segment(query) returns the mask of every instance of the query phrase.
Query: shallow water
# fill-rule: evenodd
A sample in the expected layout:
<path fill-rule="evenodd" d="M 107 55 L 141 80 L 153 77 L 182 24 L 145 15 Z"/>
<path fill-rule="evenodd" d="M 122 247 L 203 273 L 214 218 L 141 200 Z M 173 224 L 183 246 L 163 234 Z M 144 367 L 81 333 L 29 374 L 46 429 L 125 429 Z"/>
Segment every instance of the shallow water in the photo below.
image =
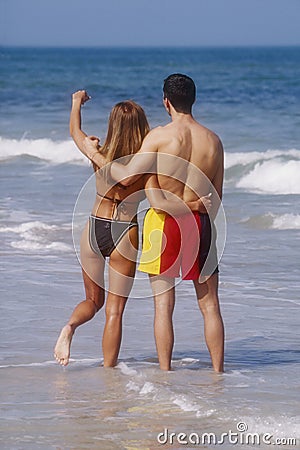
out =
<path fill-rule="evenodd" d="M 7 115 L 2 122 L 0 134 L 0 178 L 1 302 L 0 307 L 1 449 L 108 449 L 204 448 L 220 446 L 224 449 L 246 447 L 241 441 L 247 433 L 272 434 L 272 439 L 300 438 L 299 393 L 299 248 L 300 230 L 299 175 L 300 155 L 299 116 L 295 108 L 299 103 L 299 50 L 237 50 L 225 51 L 170 51 L 148 52 L 122 51 L 103 54 L 101 71 L 109 73 L 112 81 L 97 76 L 98 64 L 90 70 L 90 78 L 85 72 L 93 52 L 81 55 L 84 68 L 76 72 L 80 51 L 61 51 L 68 62 L 62 77 L 62 53 L 48 50 L 1 50 L 2 61 L 6 61 L 6 77 L 0 89 L 11 89 L 7 95 Z M 83 111 L 88 131 L 95 133 L 95 124 L 101 118 L 101 133 L 105 129 L 106 113 L 115 99 L 133 97 L 142 103 L 154 124 L 167 121 L 160 103 L 160 82 L 164 73 L 179 70 L 190 72 L 202 87 L 205 100 L 196 107 L 196 115 L 221 134 L 226 150 L 224 203 L 227 225 L 226 247 L 220 264 L 220 300 L 226 330 L 225 373 L 219 376 L 212 372 L 203 334 L 203 323 L 190 282 L 178 283 L 174 320 L 176 341 L 173 358 L 174 372 L 162 373 L 158 368 L 153 333 L 153 306 L 147 277 L 139 273 L 125 312 L 123 340 L 118 368 L 103 369 L 101 346 L 104 317 L 103 310 L 89 323 L 77 330 L 73 341 L 70 365 L 65 368 L 58 366 L 51 355 L 59 332 L 74 307 L 84 296 L 81 273 L 72 238 L 72 218 L 77 196 L 93 172 L 67 136 L 68 92 L 89 82 L 95 98 L 101 97 L 103 108 L 92 104 Z M 177 433 L 185 433 L 190 440 L 205 433 L 215 433 L 216 443 L 181 443 Z M 13 89 L 20 82 L 23 107 L 17 110 Z M 239 445 L 227 440 L 220 444 L 221 434 L 238 432 Z M 33 67 L 37 72 L 37 85 L 31 84 L 31 96 L 26 94 Z M 118 72 L 120 63 L 129 69 L 125 78 L 120 78 Z M 255 441 L 251 448 L 270 448 L 266 443 Z M 275 448 L 298 448 L 291 442 Z M 248 429 L 244 433 L 236 428 L 240 422 Z M 168 428 L 167 443 L 163 445 L 156 440 L 159 434 L 162 443 L 166 436 Z M 48 75 L 42 67 L 46 60 L 49 65 Z M 60 92 L 54 103 L 53 87 Z M 15 71 L 20 64 L 26 71 Z"/>

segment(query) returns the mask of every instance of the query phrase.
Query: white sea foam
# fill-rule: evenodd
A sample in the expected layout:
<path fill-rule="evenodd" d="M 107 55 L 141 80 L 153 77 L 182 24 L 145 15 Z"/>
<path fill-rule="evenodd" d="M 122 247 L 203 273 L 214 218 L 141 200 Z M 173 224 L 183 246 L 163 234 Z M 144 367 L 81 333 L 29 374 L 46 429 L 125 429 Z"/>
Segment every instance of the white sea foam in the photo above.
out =
<path fill-rule="evenodd" d="M 30 363 L 1 365 L 0 364 L 0 369 L 13 368 L 23 368 L 42 367 L 47 367 L 55 365 L 55 366 L 59 367 L 57 361 L 53 360 L 46 360 L 48 361 Z M 101 359 L 89 358 L 76 359 L 70 358 L 69 362 L 72 363 L 80 364 L 84 365 L 99 364 L 101 363 Z"/>
<path fill-rule="evenodd" d="M 257 163 L 254 168 L 248 174 L 244 176 L 236 183 L 236 187 L 245 189 L 256 193 L 277 194 L 300 194 L 300 179 L 299 175 L 300 169 L 300 161 L 292 161 L 292 160 L 285 162 L 276 159 L 272 161 L 268 161 L 261 163 Z"/>
<path fill-rule="evenodd" d="M 8 241 L 11 247 L 22 250 L 37 251 L 53 250 L 56 251 L 69 251 L 73 249 L 73 247 L 63 242 L 56 241 L 57 235 L 60 231 L 70 230 L 68 225 L 57 226 L 59 225 L 51 225 L 38 221 L 32 221 L 20 224 L 20 225 L 0 227 L 0 233 L 15 234 L 21 239 L 15 240 Z"/>
<path fill-rule="evenodd" d="M 289 213 L 278 215 L 271 213 L 266 214 L 257 216 L 254 216 L 242 221 L 242 223 L 245 223 L 255 228 L 264 229 L 291 230 L 300 230 L 300 214 Z"/>
<path fill-rule="evenodd" d="M 199 418 L 209 417 L 216 413 L 216 410 L 215 409 L 211 409 L 209 410 L 198 410 L 196 414 L 196 417 Z"/>
<path fill-rule="evenodd" d="M 39 221 L 32 221 L 30 222 L 23 223 L 21 224 L 16 226 L 4 227 L 0 227 L 0 232 L 8 232 L 20 234 L 25 234 L 23 233 L 29 232 L 33 230 L 37 230 L 37 229 L 49 231 L 50 230 L 58 230 L 59 228 L 58 226 L 54 225 L 49 225 Z"/>
<path fill-rule="evenodd" d="M 117 368 L 119 368 L 124 375 L 133 376 L 138 374 L 138 372 L 134 369 L 130 368 L 125 362 L 120 362 L 119 364 L 118 362 Z"/>
<path fill-rule="evenodd" d="M 138 392 L 140 391 L 140 388 L 137 383 L 136 383 L 131 380 L 127 383 L 126 387 L 127 391 L 131 391 Z"/>
<path fill-rule="evenodd" d="M 49 361 L 40 362 L 32 363 L 16 364 L 0 365 L 0 369 L 12 368 L 16 368 L 33 367 L 47 367 L 51 365 L 57 364 L 57 362 L 53 360 Z"/>
<path fill-rule="evenodd" d="M 22 250 L 27 250 L 31 251 L 40 250 L 38 251 L 52 250 L 62 252 L 69 251 L 73 248 L 72 247 L 66 244 L 58 242 L 54 242 L 50 244 L 45 244 L 29 241 L 31 240 L 25 240 L 21 241 L 12 241 L 11 243 L 11 247 Z"/>
<path fill-rule="evenodd" d="M 232 182 L 232 176 L 236 187 L 252 192 L 270 194 L 300 194 L 300 179 L 298 175 L 300 166 L 300 150 L 294 149 L 287 150 L 275 150 L 229 153 L 231 152 L 225 152 L 225 166 L 226 172 L 231 171 L 230 176 Z M 9 139 L 0 137 L 0 160 L 8 160 L 20 156 L 26 155 L 56 164 L 67 163 L 88 163 L 87 159 L 76 147 L 72 140 L 58 141 L 54 141 L 50 139 Z"/>
<path fill-rule="evenodd" d="M 207 409 L 206 405 L 201 405 L 193 400 L 189 399 L 188 396 L 181 394 L 177 394 L 173 400 L 172 399 L 172 403 L 178 406 L 182 411 L 187 412 L 195 412 L 196 417 L 198 418 L 205 417 L 209 417 L 213 415 L 216 411 L 215 409 Z"/>
<path fill-rule="evenodd" d="M 236 187 L 252 192 L 264 194 L 300 194 L 300 179 L 299 175 L 300 165 L 300 150 L 294 149 L 288 150 L 268 150 L 264 152 L 225 153 L 225 167 L 227 171 L 227 179 L 234 182 Z"/>
<path fill-rule="evenodd" d="M 194 358 L 186 357 L 187 358 L 182 358 L 182 363 L 195 363 L 199 361 L 199 360 Z"/>
<path fill-rule="evenodd" d="M 254 151 L 248 152 L 233 152 L 235 153 L 226 152 L 224 159 L 225 169 L 228 169 L 234 166 L 241 165 L 245 166 L 249 164 L 259 162 L 273 160 L 276 158 L 287 158 L 291 159 L 300 160 L 300 150 L 294 149 L 290 149 L 288 150 L 267 150 L 263 152 Z"/>
<path fill-rule="evenodd" d="M 0 137 L 0 160 L 6 160 L 25 155 L 38 158 L 47 161 L 58 164 L 65 163 L 75 163 L 88 161 L 87 160 L 82 153 L 78 150 L 72 140 L 60 141 L 53 141 L 50 139 L 38 139 L 34 140 L 28 139 L 23 139 L 19 140 L 13 139 L 8 139 Z"/>
<path fill-rule="evenodd" d="M 183 411 L 191 412 L 192 411 L 198 412 L 200 408 L 200 406 L 193 401 L 189 400 L 185 395 L 178 395 L 173 399 L 173 403 L 180 407 Z"/>
<path fill-rule="evenodd" d="M 268 433 L 272 434 L 274 438 L 295 438 L 300 439 L 300 416 L 296 417 L 279 416 L 277 417 L 272 416 L 263 418 L 259 417 L 243 417 L 243 423 L 246 423 L 248 428 L 248 432 L 261 434 Z"/>
<path fill-rule="evenodd" d="M 273 221 L 272 228 L 281 230 L 296 229 L 300 229 L 300 215 L 288 213 L 288 214 L 279 215 L 277 216 L 273 216 Z"/>
<path fill-rule="evenodd" d="M 145 382 L 145 383 L 139 393 L 141 394 L 139 395 L 145 395 L 149 393 L 153 393 L 151 392 L 156 391 L 156 389 L 152 383 L 150 382 Z"/>
<path fill-rule="evenodd" d="M 131 380 L 126 384 L 126 389 L 127 391 L 131 391 L 139 393 L 140 396 L 144 396 L 148 394 L 152 394 L 152 395 L 157 393 L 158 389 L 152 382 L 147 381 L 140 384 L 132 380 Z M 136 375 L 138 374 L 135 370 L 133 374 L 132 368 L 130 372 L 128 370 L 128 366 L 126 366 L 125 373 L 127 375 Z M 120 367 L 120 365 L 124 364 L 125 363 L 121 363 L 117 366 Z M 124 374 L 124 365 L 122 371 Z M 137 377 L 140 378 L 142 377 Z"/>

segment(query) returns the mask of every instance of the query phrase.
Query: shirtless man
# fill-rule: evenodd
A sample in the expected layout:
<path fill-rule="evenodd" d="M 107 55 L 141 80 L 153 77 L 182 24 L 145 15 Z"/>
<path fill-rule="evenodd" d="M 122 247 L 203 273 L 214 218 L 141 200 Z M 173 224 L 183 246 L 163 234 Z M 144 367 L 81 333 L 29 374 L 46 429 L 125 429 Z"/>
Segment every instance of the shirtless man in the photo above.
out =
<path fill-rule="evenodd" d="M 192 106 L 195 100 L 196 88 L 192 79 L 183 74 L 172 74 L 165 80 L 163 89 L 164 95 L 163 103 L 172 120 L 165 126 L 155 128 L 145 137 L 141 149 L 126 166 L 114 162 L 110 168 L 111 177 L 126 186 L 132 183 L 143 174 L 152 171 L 157 173 L 159 185 L 166 197 L 175 195 L 186 202 L 208 195 L 206 205 L 211 202 L 210 216 L 215 217 L 222 198 L 223 176 L 223 148 L 220 139 L 211 131 L 196 121 L 192 115 Z M 141 269 L 149 273 L 155 304 L 154 332 L 160 368 L 164 370 L 171 370 L 171 362 L 174 339 L 172 316 L 175 304 L 175 277 L 179 275 L 172 270 L 173 266 L 163 273 L 147 269 L 147 262 L 143 266 L 143 254 Z M 192 263 L 188 272 L 182 278 L 193 280 L 199 306 L 204 319 L 205 340 L 210 353 L 213 369 L 217 372 L 223 372 L 224 354 L 224 328 L 219 306 L 218 291 L 218 270 L 217 265 L 202 282 Z M 104 159 L 97 150 L 98 140 L 93 138 L 86 138 L 84 146 L 86 154 L 100 167 L 104 165 Z M 199 214 L 198 223 L 199 229 L 207 227 L 207 214 Z M 148 212 L 146 218 L 151 233 L 151 221 L 158 219 L 147 218 Z M 203 243 L 205 236 L 201 236 L 200 250 Z M 183 223 L 183 228 L 178 230 L 180 234 L 186 225 Z M 183 231 L 182 245 L 185 240 Z M 150 216 L 156 214 L 150 210 Z M 151 180 L 146 188 L 151 186 Z M 166 214 L 161 217 L 166 219 Z"/>

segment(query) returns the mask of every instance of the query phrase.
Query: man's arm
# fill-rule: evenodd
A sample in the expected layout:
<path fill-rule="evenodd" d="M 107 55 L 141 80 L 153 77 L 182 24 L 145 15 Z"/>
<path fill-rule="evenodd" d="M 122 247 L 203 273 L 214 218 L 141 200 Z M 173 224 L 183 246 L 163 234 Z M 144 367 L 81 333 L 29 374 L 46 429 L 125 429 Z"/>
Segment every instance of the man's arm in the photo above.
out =
<path fill-rule="evenodd" d="M 110 172 L 111 176 L 115 181 L 120 183 L 125 186 L 131 185 L 138 179 L 147 172 L 156 171 L 156 158 L 161 136 L 159 128 L 156 128 L 149 132 L 145 138 L 139 151 L 132 158 L 128 164 L 123 164 L 113 161 L 110 167 Z M 98 153 L 97 155 L 97 142 L 92 140 L 91 138 L 86 138 L 83 145 L 85 153 L 97 165 L 101 168 L 107 163 L 104 158 Z"/>
<path fill-rule="evenodd" d="M 129 163 L 125 165 L 115 162 L 112 163 L 110 171 L 112 178 L 116 181 L 121 182 L 122 185 L 127 186 L 132 184 L 144 174 L 151 171 L 151 169 L 156 172 L 156 159 L 159 142 L 159 133 L 157 129 L 153 129 L 155 130 L 150 131 L 146 137 L 145 137 L 141 147 L 137 154 L 135 154 Z"/>
<path fill-rule="evenodd" d="M 157 212 L 165 212 L 170 215 L 183 215 L 189 213 L 190 211 L 205 212 L 209 212 L 211 207 L 210 194 L 197 200 L 185 202 L 174 194 L 170 197 L 170 192 L 168 192 L 169 196 L 166 198 L 162 189 L 160 188 L 156 174 L 151 174 L 146 177 L 145 189 L 146 195 L 152 208 Z"/>
<path fill-rule="evenodd" d="M 222 143 L 219 139 L 218 142 L 216 152 L 216 165 L 217 169 L 214 176 L 212 180 L 212 184 L 215 189 L 214 190 L 212 198 L 212 209 L 211 214 L 214 219 L 217 214 L 220 204 L 222 200 L 223 190 L 224 168 L 224 152 Z"/>

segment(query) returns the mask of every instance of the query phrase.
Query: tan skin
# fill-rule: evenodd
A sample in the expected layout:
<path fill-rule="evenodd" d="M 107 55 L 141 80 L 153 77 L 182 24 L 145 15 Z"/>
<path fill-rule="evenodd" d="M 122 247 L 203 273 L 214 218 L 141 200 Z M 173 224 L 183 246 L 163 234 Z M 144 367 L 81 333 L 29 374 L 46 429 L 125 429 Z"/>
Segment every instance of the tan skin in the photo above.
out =
<path fill-rule="evenodd" d="M 77 327 L 92 319 L 96 313 L 103 307 L 105 300 L 105 294 L 103 278 L 104 260 L 87 248 L 88 234 L 88 226 L 83 233 L 81 247 L 84 247 L 84 252 L 81 251 L 82 272 L 86 296 L 85 300 L 78 304 L 74 310 L 68 322 L 63 328 L 56 344 L 54 351 L 55 358 L 62 365 L 67 365 L 69 361 L 71 340 Z M 113 289 L 108 292 L 105 309 L 106 319 L 102 343 L 105 367 L 111 367 L 116 365 L 120 347 L 122 334 L 122 318 L 127 299 L 127 295 L 117 295 Z M 126 289 L 130 290 L 135 270 L 136 251 L 138 244 L 137 227 L 130 230 L 122 240 L 118 248 L 113 251 L 109 259 L 109 275 L 116 285 L 119 281 L 118 274 L 125 276 L 129 284 Z M 80 111 L 81 107 L 89 98 L 85 91 L 78 91 L 72 95 L 72 107 L 70 117 L 70 134 L 81 151 L 86 134 L 82 131 Z M 111 198 L 121 199 L 135 192 L 141 193 L 145 182 L 141 179 L 125 190 L 115 186 L 103 193 Z M 110 219 L 115 205 L 110 201 L 97 196 L 91 213 L 96 216 Z M 131 221 L 136 213 L 138 201 L 127 209 L 126 213 L 120 212 L 119 220 Z M 129 259 L 125 258 L 124 254 L 128 254 L 128 250 L 131 254 Z M 94 269 L 96 273 L 90 276 Z M 140 200 L 144 195 L 139 195 Z"/>
<path fill-rule="evenodd" d="M 109 274 L 110 284 L 107 296 L 105 308 L 106 319 L 102 342 L 103 355 L 105 368 L 116 366 L 120 348 L 122 336 L 122 319 L 124 310 L 133 281 L 136 267 L 136 256 L 138 245 L 138 236 L 137 227 L 133 227 L 124 237 L 109 257 Z M 54 350 L 54 356 L 58 363 L 64 366 L 69 363 L 71 342 L 75 331 L 77 327 L 92 319 L 105 303 L 105 294 L 103 277 L 105 261 L 93 252 L 88 243 L 88 224 L 83 231 L 81 242 L 81 262 L 86 298 L 76 306 L 68 322 L 62 329 Z M 164 210 L 173 205 L 172 213 L 183 214 L 190 210 L 199 211 L 203 206 L 203 201 L 198 199 L 185 203 L 181 201 L 171 201 L 166 199 L 160 189 L 156 176 L 140 177 L 125 189 L 117 185 L 111 186 L 103 193 L 103 179 L 99 179 L 96 173 L 97 191 L 111 198 L 122 200 L 129 196 L 132 203 L 128 203 L 125 211 L 120 210 L 118 218 L 123 221 L 131 221 L 136 214 L 139 201 L 144 198 L 144 186 L 146 182 L 151 204 L 159 210 Z M 76 91 L 72 97 L 72 105 L 70 117 L 70 133 L 78 148 L 84 153 L 84 142 L 87 136 L 81 129 L 81 106 L 90 99 L 86 91 Z M 115 205 L 111 201 L 97 196 L 91 213 L 98 217 L 111 219 L 114 213 Z M 210 199 L 206 200 L 206 207 L 210 208 Z M 98 146 L 96 150 L 99 155 Z"/>
<path fill-rule="evenodd" d="M 223 178 L 224 168 L 222 143 L 216 135 L 194 119 L 191 112 L 185 113 L 177 112 L 169 100 L 165 97 L 164 105 L 172 120 L 168 125 L 153 129 L 145 138 L 142 147 L 126 167 L 114 162 L 111 168 L 111 174 L 114 179 L 125 185 L 129 185 L 152 167 L 156 157 L 158 158 L 157 169 L 159 187 L 163 189 L 164 193 L 169 192 L 176 195 L 184 201 L 191 201 L 204 195 L 203 200 L 207 199 L 207 194 L 211 191 L 211 217 L 215 217 L 222 198 Z M 213 368 L 217 372 L 223 372 L 224 366 L 224 327 L 220 311 L 218 293 L 218 274 L 214 274 L 203 283 L 194 280 L 194 285 L 199 307 L 204 319 L 204 327 L 206 343 L 210 354 Z M 155 310 L 154 330 L 159 361 L 161 370 L 170 370 L 174 338 L 172 317 L 175 303 L 175 295 L 174 280 L 150 275 L 150 279 L 154 296 Z M 103 159 L 94 152 L 98 142 L 95 138 L 84 140 L 84 151 L 101 167 L 104 163 Z M 206 177 L 198 177 L 197 173 L 187 169 L 186 163 L 190 163 L 202 171 Z"/>

